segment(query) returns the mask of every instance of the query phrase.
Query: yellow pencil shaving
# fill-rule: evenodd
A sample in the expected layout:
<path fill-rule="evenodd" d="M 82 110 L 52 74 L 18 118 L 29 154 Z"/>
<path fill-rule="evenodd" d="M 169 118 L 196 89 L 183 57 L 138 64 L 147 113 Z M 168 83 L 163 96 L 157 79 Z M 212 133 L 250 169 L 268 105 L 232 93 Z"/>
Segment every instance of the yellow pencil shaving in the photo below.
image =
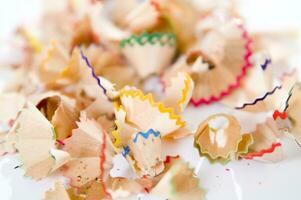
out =
<path fill-rule="evenodd" d="M 38 39 L 26 30 L 22 29 L 21 32 L 22 36 L 23 35 L 30 45 L 34 50 L 35 53 L 39 53 L 41 51 L 42 47 L 41 43 L 38 40 Z"/>
<path fill-rule="evenodd" d="M 182 97 L 177 103 L 181 110 L 182 110 L 181 107 L 182 104 L 185 103 L 186 99 L 187 101 L 187 95 L 189 91 L 190 85 L 192 81 L 190 77 L 186 72 L 185 74 L 185 81 L 184 79 L 185 86 L 182 91 Z"/>
<path fill-rule="evenodd" d="M 152 95 L 153 94 L 149 94 L 145 95 L 139 90 L 124 90 L 124 89 L 120 91 L 120 96 L 129 96 L 134 98 L 137 97 L 144 102 L 145 100 L 149 102 L 151 106 L 152 106 L 158 109 L 160 113 L 166 113 L 168 114 L 170 119 L 176 120 L 176 124 L 181 127 L 183 127 L 185 126 L 185 122 L 181 120 L 181 116 L 174 114 L 174 110 L 171 108 L 167 108 L 160 102 L 154 102 Z"/>

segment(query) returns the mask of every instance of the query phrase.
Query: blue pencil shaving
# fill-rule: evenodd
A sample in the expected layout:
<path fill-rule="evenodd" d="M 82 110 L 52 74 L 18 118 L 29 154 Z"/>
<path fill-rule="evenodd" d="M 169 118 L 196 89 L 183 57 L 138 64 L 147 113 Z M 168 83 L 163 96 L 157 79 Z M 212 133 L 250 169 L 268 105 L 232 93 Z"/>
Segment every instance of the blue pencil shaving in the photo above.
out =
<path fill-rule="evenodd" d="M 136 134 L 134 139 L 133 140 L 134 143 L 136 143 L 138 139 L 139 136 L 141 136 L 145 138 L 146 139 L 151 135 L 155 135 L 153 136 L 158 137 L 160 136 L 160 132 L 158 131 L 152 130 L 154 129 L 150 129 L 146 132 L 140 132 Z"/>

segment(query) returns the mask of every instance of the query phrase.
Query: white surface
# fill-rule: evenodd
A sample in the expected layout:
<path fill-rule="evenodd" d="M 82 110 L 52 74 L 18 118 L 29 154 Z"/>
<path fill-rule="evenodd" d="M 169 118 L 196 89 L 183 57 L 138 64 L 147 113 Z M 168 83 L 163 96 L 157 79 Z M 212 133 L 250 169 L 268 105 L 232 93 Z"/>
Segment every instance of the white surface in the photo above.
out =
<path fill-rule="evenodd" d="M 301 165 L 301 148 L 296 145 L 294 141 L 287 138 L 283 140 L 284 154 L 284 160 L 275 164 L 268 164 L 245 160 L 241 161 L 235 161 L 225 166 L 218 164 L 209 164 L 207 160 L 199 157 L 197 152 L 192 146 L 192 138 L 187 138 L 177 143 L 181 143 L 181 148 L 167 153 L 172 154 L 181 153 L 189 162 L 191 166 L 197 167 L 196 171 L 200 177 L 202 185 L 207 191 L 206 200 L 264 200 L 268 199 L 279 200 L 287 199 L 292 200 L 299 200 L 301 175 L 300 171 Z M 280 30 L 284 28 L 301 28 L 301 13 L 299 10 L 301 7 L 301 1 L 297 0 L 245 0 L 243 1 L 238 1 L 241 6 L 243 15 L 247 17 L 247 25 L 250 30 Z M 37 182 L 33 181 L 29 178 L 24 178 L 23 173 L 21 169 L 13 169 L 19 164 L 14 156 L 5 156 L 0 161 L 0 200 L 17 200 L 21 199 L 32 200 L 41 200 L 44 190 L 52 186 L 54 178 L 50 178 Z M 39 13 L 38 8 L 40 4 L 38 0 L 0 0 L 0 59 L 3 54 L 1 50 L 1 45 L 11 30 L 16 24 L 21 23 L 30 24 L 31 20 L 36 20 L 35 16 Z M 194 129 L 197 123 L 205 118 L 212 112 L 216 113 L 221 111 L 222 107 L 218 105 L 214 105 L 205 109 L 201 108 L 197 110 L 190 109 L 186 112 L 185 117 L 190 119 L 191 125 Z M 242 121 L 250 121 L 248 116 L 243 116 Z M 6 76 L 0 73 L 0 83 Z M 166 144 L 165 149 L 170 149 L 167 147 L 179 144 Z M 185 146 L 192 147 L 187 149 Z M 251 127 L 243 127 L 247 129 Z"/>

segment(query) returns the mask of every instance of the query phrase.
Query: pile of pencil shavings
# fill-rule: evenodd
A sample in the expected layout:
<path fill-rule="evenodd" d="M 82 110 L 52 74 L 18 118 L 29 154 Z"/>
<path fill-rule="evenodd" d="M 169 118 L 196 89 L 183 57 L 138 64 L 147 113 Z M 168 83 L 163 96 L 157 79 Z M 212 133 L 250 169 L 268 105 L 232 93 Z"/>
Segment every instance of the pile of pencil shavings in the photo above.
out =
<path fill-rule="evenodd" d="M 172 156 L 165 143 L 174 144 L 174 152 L 178 152 L 177 143 L 185 138 L 192 139 L 187 147 L 199 151 L 199 157 L 205 156 L 211 162 L 225 164 L 234 160 L 251 159 L 268 162 L 276 162 L 282 159 L 281 138 L 289 135 L 301 144 L 301 103 L 301 87 L 294 70 L 289 68 L 289 60 L 292 53 L 286 44 L 295 42 L 289 40 L 287 33 L 263 33 L 249 34 L 243 25 L 243 21 L 231 4 L 221 6 L 213 2 L 209 5 L 196 5 L 196 1 L 182 0 L 150 0 L 72 1 L 45 1 L 45 10 L 36 31 L 21 26 L 14 34 L 16 57 L 11 66 L 13 75 L 0 96 L 0 125 L 8 127 L 0 135 L 0 154 L 15 153 L 18 157 L 25 175 L 37 180 L 56 174 L 66 177 L 68 184 L 56 183 L 54 189 L 46 192 L 44 200 L 97 199 L 125 199 L 143 193 L 169 199 L 203 199 L 205 194 L 200 182 L 188 160 L 181 151 Z M 183 118 L 186 108 L 206 107 L 215 102 L 225 105 L 230 113 L 216 112 L 202 120 L 198 120 L 199 126 L 194 131 L 190 126 L 191 122 Z M 264 119 L 247 132 L 240 118 L 232 113 L 247 113 L 255 119 L 258 113 L 265 113 Z M 131 169 L 132 177 L 112 176 L 112 169 L 124 167 L 114 161 L 116 156 L 121 157 L 126 165 Z M 145 87 L 151 79 L 157 80 L 149 87 Z"/>

